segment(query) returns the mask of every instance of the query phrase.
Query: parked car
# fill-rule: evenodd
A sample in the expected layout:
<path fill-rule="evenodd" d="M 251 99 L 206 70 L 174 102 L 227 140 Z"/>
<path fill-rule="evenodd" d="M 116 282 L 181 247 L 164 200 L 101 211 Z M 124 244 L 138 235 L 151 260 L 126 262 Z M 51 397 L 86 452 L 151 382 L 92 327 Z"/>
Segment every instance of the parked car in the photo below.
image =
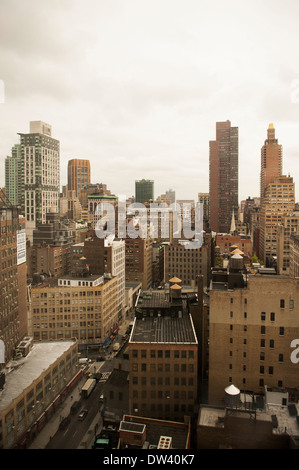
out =
<path fill-rule="evenodd" d="M 99 398 L 99 402 L 102 403 L 104 402 L 104 394 L 101 394 Z"/>
<path fill-rule="evenodd" d="M 63 418 L 59 425 L 59 429 L 62 430 L 66 429 L 70 422 L 70 417 L 65 417 L 67 418 Z"/>
<path fill-rule="evenodd" d="M 83 421 L 87 415 L 88 414 L 88 410 L 86 409 L 82 409 L 78 416 L 78 420 Z"/>
<path fill-rule="evenodd" d="M 80 405 L 80 402 L 79 401 L 75 401 L 72 405 L 70 409 L 71 413 L 74 414 L 76 413 Z"/>

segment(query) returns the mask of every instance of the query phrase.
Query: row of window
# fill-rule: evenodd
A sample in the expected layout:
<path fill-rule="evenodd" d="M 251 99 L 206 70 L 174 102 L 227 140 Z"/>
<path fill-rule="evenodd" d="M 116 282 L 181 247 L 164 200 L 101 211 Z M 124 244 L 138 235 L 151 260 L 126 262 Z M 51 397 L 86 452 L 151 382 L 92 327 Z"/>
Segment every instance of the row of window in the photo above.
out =
<path fill-rule="evenodd" d="M 259 387 L 263 387 L 265 386 L 265 382 L 263 378 L 260 378 L 259 381 Z M 277 383 L 277 387 L 283 387 L 283 382 L 282 380 L 278 380 Z M 229 383 L 233 383 L 233 378 L 231 377 L 229 377 L 228 380 Z M 246 378 L 243 378 L 242 381 L 243 385 L 247 384 L 246 383 Z"/>
<path fill-rule="evenodd" d="M 280 299 L 279 304 L 281 309 L 285 308 L 286 306 L 286 300 L 284 299 Z M 290 299 L 289 302 L 289 309 L 294 309 L 294 299 Z M 234 299 L 232 298 L 230 298 L 230 303 L 233 304 Z M 244 302 L 247 306 L 247 298 L 246 299 L 245 297 Z M 265 314 L 265 312 L 262 312 L 262 314 Z"/>
<path fill-rule="evenodd" d="M 193 386 L 194 384 L 194 378 L 192 377 L 175 377 L 172 379 L 169 377 L 156 377 L 154 376 L 149 378 L 145 376 L 142 377 L 134 376 L 133 375 L 132 380 L 133 385 L 140 385 L 144 386 L 149 385 L 153 386 L 174 385 Z"/>
<path fill-rule="evenodd" d="M 275 346 L 275 342 L 274 339 L 270 339 L 269 342 L 269 346 L 272 350 Z M 266 343 L 265 339 L 261 339 L 260 342 L 260 347 L 266 347 Z M 245 338 L 244 337 L 243 342 L 244 345 L 247 344 L 247 339 Z M 230 340 L 230 344 L 233 344 L 233 339 L 231 336 Z"/>
<path fill-rule="evenodd" d="M 169 404 L 158 403 L 158 404 L 153 403 L 148 406 L 146 403 L 142 403 L 141 406 L 141 410 L 145 410 L 150 409 L 151 413 L 155 413 L 156 411 L 161 412 L 170 412 L 171 410 L 171 405 Z M 179 404 L 178 405 L 177 403 L 173 405 L 173 411 L 179 413 L 179 412 L 183 413 L 188 412 L 190 413 L 193 412 L 193 405 Z M 137 403 L 133 403 L 133 409 L 138 411 L 138 405 Z M 161 416 L 162 420 L 163 416 Z"/>
<path fill-rule="evenodd" d="M 169 358 L 174 357 L 172 358 L 179 359 L 179 358 L 186 359 L 188 356 L 189 360 L 194 358 L 194 351 L 192 350 L 186 351 L 188 350 L 172 350 L 174 351 L 166 350 L 140 350 L 135 349 L 131 350 L 132 358 L 139 358 L 137 357 L 146 358 Z"/>
<path fill-rule="evenodd" d="M 148 372 L 146 371 L 155 372 L 170 372 L 170 364 L 168 363 L 169 364 L 157 363 L 159 364 L 151 363 L 150 364 L 142 363 L 143 364 L 132 363 L 132 371 L 135 372 L 141 371 L 142 372 Z M 181 373 L 182 372 L 186 372 L 193 373 L 194 371 L 194 364 L 181 364 Z M 180 364 L 176 363 L 172 365 L 172 368 L 174 372 L 180 372 Z M 183 370 L 182 367 L 185 369 L 185 365 L 187 370 Z"/>
<path fill-rule="evenodd" d="M 148 390 L 143 390 L 139 391 L 135 389 L 133 389 L 132 393 L 133 399 L 142 398 L 159 399 L 163 399 L 165 398 L 170 399 L 171 395 L 170 391 L 154 390 L 146 391 Z M 192 390 L 186 391 L 181 391 L 175 390 L 177 391 L 172 391 L 172 396 L 176 399 L 182 399 L 187 400 L 185 399 L 193 400 L 194 398 L 194 393 Z"/>

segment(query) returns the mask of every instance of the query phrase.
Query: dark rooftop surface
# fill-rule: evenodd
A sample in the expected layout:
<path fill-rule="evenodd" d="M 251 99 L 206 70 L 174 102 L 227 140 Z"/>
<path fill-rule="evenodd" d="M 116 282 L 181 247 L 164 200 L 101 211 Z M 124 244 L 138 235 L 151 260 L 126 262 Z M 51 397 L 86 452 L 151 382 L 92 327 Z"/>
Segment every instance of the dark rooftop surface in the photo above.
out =
<path fill-rule="evenodd" d="M 163 316 L 157 316 L 153 317 L 149 316 L 138 319 L 136 317 L 130 340 L 130 342 L 148 342 L 155 343 L 153 342 L 166 343 L 197 343 L 197 339 L 195 334 L 191 317 L 189 314 L 183 314 L 177 317 Z"/>

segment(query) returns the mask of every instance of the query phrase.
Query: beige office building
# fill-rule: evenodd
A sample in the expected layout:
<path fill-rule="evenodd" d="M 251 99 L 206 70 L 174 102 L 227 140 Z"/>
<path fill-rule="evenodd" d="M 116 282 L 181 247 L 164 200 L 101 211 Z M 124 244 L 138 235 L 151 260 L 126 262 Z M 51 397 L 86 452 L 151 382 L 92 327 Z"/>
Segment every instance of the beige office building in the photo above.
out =
<path fill-rule="evenodd" d="M 292 279 L 284 276 L 258 274 L 248 276 L 248 280 L 244 277 L 244 284 L 239 286 L 232 284 L 226 287 L 224 282 L 211 283 L 210 301 L 209 374 L 209 403 L 223 405 L 224 389 L 231 383 L 242 391 L 249 391 L 262 394 L 265 386 L 274 387 L 283 387 L 293 392 L 299 385 L 299 365 L 292 362 L 291 357 L 292 352 L 291 343 L 294 339 L 299 338 L 299 319 L 297 313 L 299 302 L 299 279 Z"/>
<path fill-rule="evenodd" d="M 297 211 L 292 212 L 283 216 L 281 222 L 278 227 L 277 236 L 277 270 L 278 274 L 290 275 L 291 251 L 291 238 L 293 234 L 297 234 L 299 230 L 299 212 Z"/>
<path fill-rule="evenodd" d="M 260 242 L 259 257 L 266 263 L 267 258 L 269 258 L 277 256 L 277 236 L 278 226 L 281 222 L 283 216 L 295 209 L 295 186 L 292 177 L 286 176 L 275 177 L 273 183 L 269 183 L 265 190 L 265 195 L 261 206 L 260 219 Z"/>
<path fill-rule="evenodd" d="M 79 345 L 101 345 L 117 327 L 118 321 L 118 286 L 117 277 L 93 275 L 85 275 L 80 277 L 64 276 L 53 282 L 36 287 L 31 289 L 31 306 L 29 330 L 35 341 L 42 340 L 53 340 L 77 338 Z"/>

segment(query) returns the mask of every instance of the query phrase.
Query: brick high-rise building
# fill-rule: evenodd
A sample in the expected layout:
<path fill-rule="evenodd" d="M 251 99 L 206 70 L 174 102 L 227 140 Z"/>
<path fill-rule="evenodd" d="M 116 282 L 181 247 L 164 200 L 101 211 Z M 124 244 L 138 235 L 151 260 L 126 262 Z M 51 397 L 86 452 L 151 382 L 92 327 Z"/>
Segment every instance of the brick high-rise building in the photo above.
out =
<path fill-rule="evenodd" d="M 216 140 L 209 143 L 209 183 L 210 205 L 210 226 L 211 230 L 219 233 L 229 233 L 233 212 L 238 215 L 238 127 L 231 127 L 231 123 L 228 119 L 226 122 L 216 122 Z"/>
<path fill-rule="evenodd" d="M 165 291 L 161 292 L 154 291 L 142 292 L 137 300 L 136 309 L 136 316 L 129 342 L 130 370 L 130 380 L 129 384 L 130 396 L 130 412 L 140 416 L 177 421 L 183 421 L 185 416 L 193 416 L 196 404 L 198 400 L 197 392 L 198 370 L 198 343 L 191 315 L 188 310 L 186 298 L 181 298 L 181 290 L 178 285 L 173 285 L 175 289 L 173 295 Z"/>
<path fill-rule="evenodd" d="M 295 209 L 295 189 L 293 179 L 293 177 L 281 176 L 275 178 L 273 182 L 268 184 L 265 190 L 264 196 L 262 200 L 260 215 L 260 237 L 259 256 L 265 263 L 270 262 L 271 258 L 276 257 L 278 253 L 277 246 L 278 227 L 281 222 L 283 216 L 291 212 Z"/>
<path fill-rule="evenodd" d="M 26 294 L 27 287 L 26 282 L 26 253 L 24 224 L 20 222 L 17 209 L 13 207 L 0 208 L 0 231 L 1 235 L 0 256 L 1 263 L 0 268 L 1 275 L 0 280 L 0 339 L 4 342 L 5 348 L 5 363 L 14 357 L 16 347 L 18 342 L 27 332 L 27 317 Z M 0 363 L 0 370 L 4 364 Z"/>
<path fill-rule="evenodd" d="M 90 164 L 89 160 L 77 159 L 73 159 L 68 161 L 68 190 L 72 190 L 76 192 L 76 195 L 81 202 L 81 190 L 85 187 L 90 184 Z"/>
<path fill-rule="evenodd" d="M 249 275 L 237 269 L 231 263 L 229 271 L 224 269 L 222 275 L 219 269 L 213 278 L 210 291 L 209 320 L 209 404 L 223 404 L 224 390 L 228 385 L 233 384 L 242 391 L 250 391 L 263 394 L 265 386 L 274 387 L 283 387 L 291 391 L 298 386 L 298 364 L 292 362 L 291 357 L 292 349 L 291 342 L 299 336 L 299 323 L 295 313 L 298 302 L 298 279 L 294 279 L 284 276 L 261 274 Z M 230 261 L 238 265 L 242 260 L 237 257 Z"/>
<path fill-rule="evenodd" d="M 295 190 L 293 180 L 290 176 L 286 176 L 282 175 L 282 146 L 278 144 L 278 140 L 275 137 L 275 127 L 270 123 L 267 133 L 267 138 L 261 150 L 261 166 L 260 183 L 261 199 L 260 222 L 259 257 L 267 264 L 271 263 L 271 259 L 277 256 L 278 252 L 277 247 L 277 238 L 278 226 L 281 222 L 282 217 L 295 209 Z"/>
<path fill-rule="evenodd" d="M 274 124 L 270 124 L 267 131 L 267 137 L 261 150 L 261 163 L 260 186 L 260 196 L 262 201 L 265 196 L 266 189 L 269 184 L 274 182 L 274 178 L 282 175 L 282 145 L 278 144 L 278 139 L 275 138 L 275 129 L 273 125 Z"/>

